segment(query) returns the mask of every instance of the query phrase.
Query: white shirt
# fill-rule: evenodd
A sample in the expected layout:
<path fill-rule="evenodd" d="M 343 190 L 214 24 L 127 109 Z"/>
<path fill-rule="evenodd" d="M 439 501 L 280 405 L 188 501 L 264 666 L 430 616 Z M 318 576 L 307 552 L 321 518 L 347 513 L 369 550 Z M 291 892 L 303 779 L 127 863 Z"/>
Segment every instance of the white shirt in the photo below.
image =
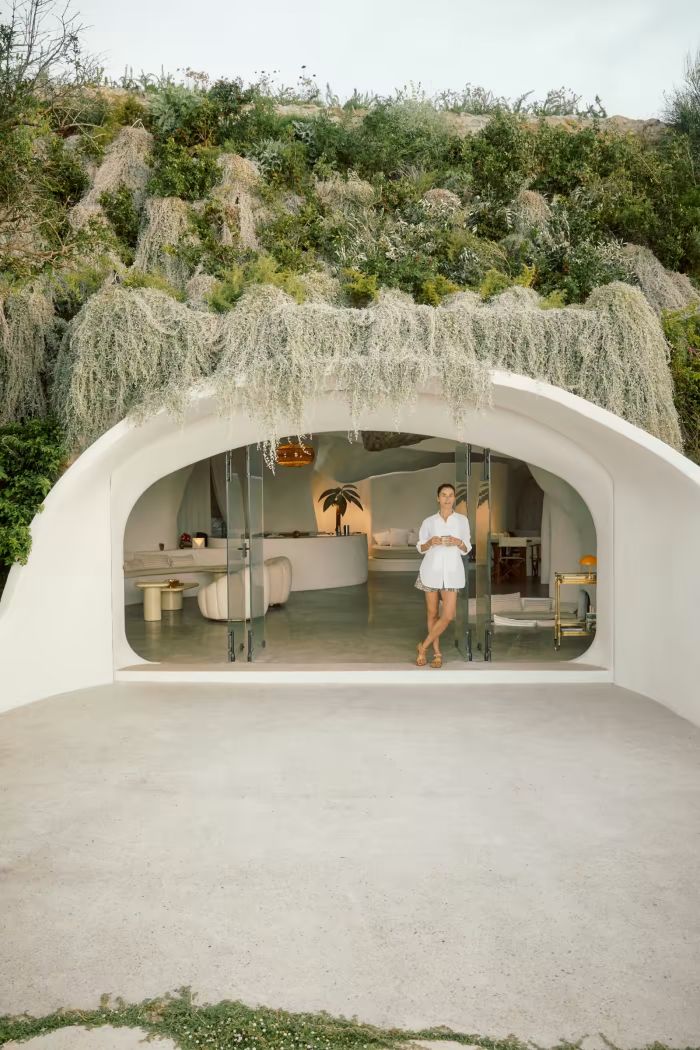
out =
<path fill-rule="evenodd" d="M 465 584 L 465 572 L 462 559 L 472 549 L 470 541 L 470 529 L 468 519 L 465 515 L 454 512 L 445 520 L 439 512 L 425 519 L 420 528 L 417 550 L 424 555 L 419 574 L 422 582 L 426 587 L 441 588 L 462 588 Z M 465 552 L 456 546 L 435 545 L 423 553 L 420 548 L 433 536 L 449 536 L 460 538 L 466 546 Z"/>

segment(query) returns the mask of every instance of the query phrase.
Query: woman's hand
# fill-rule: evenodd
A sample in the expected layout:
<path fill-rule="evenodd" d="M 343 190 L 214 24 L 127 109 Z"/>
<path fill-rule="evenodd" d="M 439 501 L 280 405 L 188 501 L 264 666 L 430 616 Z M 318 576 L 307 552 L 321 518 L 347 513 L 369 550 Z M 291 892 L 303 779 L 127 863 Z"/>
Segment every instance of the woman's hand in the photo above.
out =
<path fill-rule="evenodd" d="M 438 536 L 433 536 L 429 541 L 429 545 L 430 547 L 442 545 L 442 537 Z"/>

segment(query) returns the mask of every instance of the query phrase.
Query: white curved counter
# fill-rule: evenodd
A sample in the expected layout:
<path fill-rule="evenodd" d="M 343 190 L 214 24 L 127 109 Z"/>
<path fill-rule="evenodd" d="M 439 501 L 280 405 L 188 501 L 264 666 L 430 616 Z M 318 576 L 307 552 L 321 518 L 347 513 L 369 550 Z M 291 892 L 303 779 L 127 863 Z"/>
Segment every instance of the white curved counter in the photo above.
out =
<path fill-rule="evenodd" d="M 264 558 L 283 556 L 290 560 L 292 567 L 292 591 L 314 590 L 357 585 L 367 581 L 368 571 L 368 557 L 367 538 L 365 534 L 356 534 L 348 536 L 329 536 L 264 538 Z"/>

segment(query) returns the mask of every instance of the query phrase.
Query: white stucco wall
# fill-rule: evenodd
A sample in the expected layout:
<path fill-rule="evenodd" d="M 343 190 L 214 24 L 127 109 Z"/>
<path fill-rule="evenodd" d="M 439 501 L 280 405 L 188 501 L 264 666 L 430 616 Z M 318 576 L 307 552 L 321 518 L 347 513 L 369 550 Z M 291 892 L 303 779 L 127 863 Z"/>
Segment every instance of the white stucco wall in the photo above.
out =
<path fill-rule="evenodd" d="M 452 440 L 469 440 L 539 466 L 569 482 L 589 508 L 598 538 L 598 633 L 584 660 L 608 669 L 616 683 L 649 695 L 700 724 L 700 648 L 697 644 L 697 569 L 687 556 L 700 535 L 700 469 L 662 443 L 607 412 L 551 386 L 504 373 L 494 373 L 494 408 L 481 412 L 467 411 L 463 430 L 458 430 L 449 416 L 437 386 L 420 394 L 415 405 L 397 420 L 390 409 L 369 414 L 360 421 L 363 428 L 417 431 Z M 144 491 L 162 476 L 215 453 L 261 439 L 260 425 L 237 412 L 222 419 L 210 397 L 200 396 L 183 424 L 160 414 L 138 428 L 125 420 L 89 448 L 57 483 L 32 526 L 34 547 L 27 567 L 13 566 L 0 606 L 0 657 L 4 709 L 59 692 L 113 680 L 115 668 L 139 661 L 127 645 L 124 629 L 122 555 L 125 526 L 132 508 Z M 307 406 L 306 428 L 313 434 L 351 426 L 344 400 L 331 392 Z M 525 668 L 518 675 L 531 682 L 538 672 Z"/>
<path fill-rule="evenodd" d="M 192 471 L 191 465 L 161 478 L 144 492 L 135 505 L 127 523 L 124 538 L 124 550 L 130 552 L 136 551 L 157 550 L 159 543 L 163 543 L 166 550 L 177 548 L 179 539 L 177 515 L 184 491 Z"/>

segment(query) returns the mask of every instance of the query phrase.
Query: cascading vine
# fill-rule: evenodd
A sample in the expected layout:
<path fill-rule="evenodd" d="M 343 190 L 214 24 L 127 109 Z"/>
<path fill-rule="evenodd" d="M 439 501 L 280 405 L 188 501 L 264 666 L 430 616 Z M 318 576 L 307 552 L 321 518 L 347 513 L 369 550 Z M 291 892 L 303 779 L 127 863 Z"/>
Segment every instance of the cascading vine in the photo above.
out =
<path fill-rule="evenodd" d="M 469 407 L 489 404 L 491 369 L 498 368 L 550 382 L 607 409 L 680 449 L 681 441 L 668 362 L 668 349 L 658 320 L 640 290 L 619 282 L 595 289 L 584 306 L 544 310 L 534 291 L 516 286 L 486 304 L 474 293 L 454 294 L 437 307 L 417 305 L 405 293 L 382 292 L 377 302 L 362 310 L 319 301 L 300 304 L 280 290 L 264 284 L 246 293 L 234 311 L 220 316 L 193 310 L 160 292 L 112 287 L 90 298 L 67 332 L 58 361 L 55 400 L 73 443 L 82 446 L 132 412 L 139 419 L 161 408 L 182 415 L 193 392 L 207 384 L 213 388 L 224 413 L 239 405 L 262 422 L 271 443 L 291 425 L 304 432 L 304 401 L 332 388 L 343 392 L 356 423 L 364 411 L 384 403 L 399 408 L 412 402 L 421 388 L 437 379 L 457 421 Z"/>

